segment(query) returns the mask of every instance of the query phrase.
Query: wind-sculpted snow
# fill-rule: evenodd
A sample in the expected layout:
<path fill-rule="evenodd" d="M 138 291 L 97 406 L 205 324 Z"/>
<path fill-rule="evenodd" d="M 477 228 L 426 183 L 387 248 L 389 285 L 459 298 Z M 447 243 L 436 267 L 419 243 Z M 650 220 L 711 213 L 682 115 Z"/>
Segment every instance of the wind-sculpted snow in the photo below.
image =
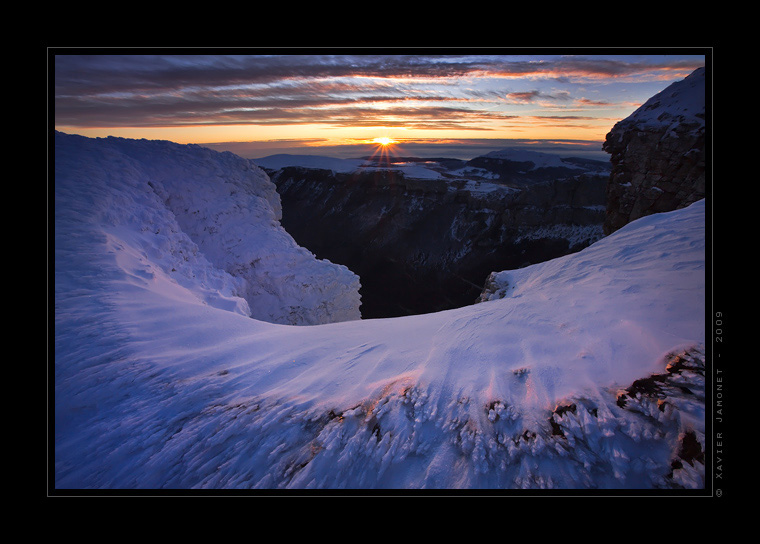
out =
<path fill-rule="evenodd" d="M 704 418 L 704 367 L 688 385 L 703 396 L 683 394 L 683 385 L 673 388 L 675 393 L 662 399 L 638 396 L 622 409 L 613 403 L 614 397 L 591 399 L 582 396 L 568 398 L 542 421 L 498 400 L 484 405 L 471 397 L 451 397 L 448 403 L 407 382 L 392 383 L 378 396 L 342 411 L 310 410 L 296 400 L 275 399 L 267 395 L 213 400 L 225 381 L 224 373 L 208 374 L 205 386 L 184 387 L 178 399 L 163 392 L 149 407 L 146 399 L 123 403 L 137 414 L 120 419 L 116 431 L 107 419 L 89 428 L 86 436 L 98 446 L 89 465 L 79 461 L 79 469 L 64 470 L 58 486 L 165 488 L 330 489 L 390 488 L 397 489 L 515 488 L 525 489 L 678 487 L 699 488 L 704 487 L 704 429 L 692 430 L 693 422 Z M 689 436 L 693 437 L 697 454 L 687 456 L 682 453 Z M 685 356 L 699 357 L 704 355 L 698 350 Z"/>
<path fill-rule="evenodd" d="M 659 488 L 698 488 L 704 486 L 704 316 L 705 290 L 704 201 L 674 212 L 646 217 L 567 257 L 495 275 L 493 299 L 456 310 L 392 319 L 356 320 L 312 326 L 279 325 L 246 316 L 234 295 L 237 280 L 213 267 L 188 240 L 183 256 L 206 275 L 172 283 L 164 267 L 174 257 L 137 251 L 138 224 L 154 229 L 152 204 L 173 193 L 150 192 L 122 200 L 120 209 L 98 208 L 102 218 L 144 202 L 145 211 L 128 225 L 105 231 L 92 217 L 93 203 L 101 201 L 94 188 L 80 194 L 67 182 L 59 197 L 68 204 L 56 211 L 55 488 L 260 489 Z M 133 165 L 116 152 L 106 155 L 121 180 Z M 207 291 L 231 296 L 209 304 L 197 295 L 210 282 L 216 287 Z"/>
<path fill-rule="evenodd" d="M 57 133 L 56 138 L 56 211 L 62 219 L 75 212 L 82 223 L 88 223 L 136 281 L 154 282 L 156 278 L 162 279 L 162 288 L 175 289 L 174 283 L 183 286 L 210 304 L 272 322 L 291 324 L 314 324 L 360 318 L 359 279 L 345 267 L 321 260 L 297 244 L 280 225 L 281 211 L 279 196 L 274 185 L 262 171 L 232 153 L 219 153 L 197 146 L 183 146 L 169 142 L 111 138 L 94 140 Z M 63 251 L 70 245 L 62 234 L 55 247 Z"/>

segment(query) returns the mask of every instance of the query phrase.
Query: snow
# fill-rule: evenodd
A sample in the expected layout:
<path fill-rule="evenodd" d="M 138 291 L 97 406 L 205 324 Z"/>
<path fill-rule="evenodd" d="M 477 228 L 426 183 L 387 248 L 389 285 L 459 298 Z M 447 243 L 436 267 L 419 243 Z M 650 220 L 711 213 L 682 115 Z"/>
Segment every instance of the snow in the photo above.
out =
<path fill-rule="evenodd" d="M 543 227 L 527 229 L 523 232 L 519 232 L 514 240 L 517 244 L 524 240 L 535 240 L 556 238 L 567 240 L 570 248 L 596 241 L 602 238 L 604 234 L 601 226 L 596 224 L 590 225 L 558 224 Z"/>
<path fill-rule="evenodd" d="M 266 169 L 275 170 L 287 167 L 297 167 L 329 170 L 335 173 L 350 173 L 377 170 L 390 170 L 397 171 L 409 177 L 420 179 L 439 179 L 443 177 L 440 172 L 415 162 L 400 162 L 387 165 L 378 165 L 363 159 L 344 159 L 313 155 L 279 154 L 252 160 L 256 165 Z"/>
<path fill-rule="evenodd" d="M 390 170 L 400 173 L 409 178 L 420 179 L 444 179 L 444 176 L 438 171 L 427 167 L 423 164 L 413 163 L 393 163 L 387 166 L 381 165 L 367 166 L 361 169 L 364 170 Z"/>
<path fill-rule="evenodd" d="M 468 166 L 459 169 L 451 170 L 450 173 L 453 176 L 457 176 L 469 179 L 474 178 L 478 178 L 496 180 L 500 178 L 499 174 L 480 168 Z"/>
<path fill-rule="evenodd" d="M 519 192 L 519 189 L 503 185 L 496 183 L 492 183 L 475 180 L 468 180 L 461 184 L 457 183 L 452 183 L 449 190 L 459 190 L 461 188 L 473 194 L 482 196 L 489 195 L 487 196 L 503 197 L 510 193 Z"/>
<path fill-rule="evenodd" d="M 380 165 L 373 162 L 361 159 L 343 159 L 320 156 L 289 154 L 280 154 L 252 160 L 259 167 L 275 170 L 287 167 L 297 167 L 329 170 L 335 173 L 346 173 L 363 172 L 377 170 L 390 170 L 399 172 L 410 178 L 421 179 L 440 179 L 444 177 L 437 169 L 426 167 L 425 163 L 409 162 L 394 162 L 387 165 Z"/>
<path fill-rule="evenodd" d="M 468 166 L 452 170 L 443 169 L 436 161 L 424 162 L 392 162 L 388 164 L 379 164 L 361 159 L 342 159 L 323 156 L 291 154 L 278 154 L 253 160 L 256 165 L 266 169 L 275 170 L 287 167 L 297 167 L 329 170 L 335 173 L 352 173 L 376 170 L 390 170 L 398 172 L 409 178 L 421 179 L 457 181 L 472 181 L 479 184 L 482 180 L 498 180 L 499 175 L 484 169 Z M 583 171 L 583 167 L 566 162 L 556 155 L 517 148 L 508 148 L 487 153 L 484 157 L 521 162 L 534 162 L 532 169 L 549 167 L 561 167 Z M 494 184 L 484 183 L 478 190 L 501 190 Z"/>
<path fill-rule="evenodd" d="M 367 162 L 362 159 L 344 159 L 313 155 L 281 154 L 266 157 L 252 160 L 256 165 L 266 169 L 275 170 L 290 166 L 328 170 L 338 173 L 351 173 L 359 168 Z"/>
<path fill-rule="evenodd" d="M 332 263 L 321 265 L 291 243 L 277 221 L 276 200 L 259 169 L 244 171 L 236 157 L 191 146 L 112 139 L 92 140 L 57 136 L 55 192 L 54 479 L 55 488 L 150 489 L 451 489 L 468 488 L 543 489 L 703 487 L 704 466 L 695 461 L 674 472 L 671 463 L 686 432 L 704 442 L 704 405 L 687 396 L 673 397 L 663 410 L 652 397 L 634 396 L 622 407 L 618 396 L 636 380 L 664 371 L 674 352 L 701 353 L 705 339 L 705 203 L 639 219 L 575 254 L 520 269 L 495 273 L 491 300 L 454 310 L 402 318 L 344 321 L 305 326 L 275 323 L 256 316 L 258 304 L 273 312 L 274 301 L 240 297 L 251 277 L 232 274 L 226 254 L 240 266 L 257 246 L 269 253 L 279 241 L 286 257 L 263 257 L 261 262 L 289 312 L 314 312 L 312 307 L 296 308 L 292 293 L 316 288 L 328 307 L 337 286 L 355 285 L 348 273 Z M 678 378 L 699 382 L 699 374 L 678 374 Z"/>
<path fill-rule="evenodd" d="M 182 146 L 168 142 L 111 138 L 94 140 L 58 133 L 56 137 L 56 208 L 62 225 L 88 226 L 87 236 L 63 242 L 67 231 L 60 227 L 61 250 L 83 253 L 105 251 L 115 256 L 116 264 L 130 280 L 156 292 L 165 290 L 179 297 L 195 297 L 211 305 L 267 321 L 289 324 L 315 324 L 360 318 L 359 278 L 345 267 L 315 258 L 309 251 L 300 247 L 279 224 L 282 207 L 275 187 L 264 172 L 232 153 L 219 153 L 197 146 Z"/>
<path fill-rule="evenodd" d="M 627 125 L 638 125 L 640 129 L 664 127 L 674 128 L 682 124 L 692 124 L 700 128 L 705 127 L 705 67 L 696 70 L 684 79 L 674 83 L 650 98 L 630 116 L 623 121 Z"/>
<path fill-rule="evenodd" d="M 585 170 L 580 166 L 565 162 L 558 155 L 517 148 L 505 148 L 505 149 L 494 151 L 483 156 L 487 158 L 512 161 L 517 162 L 531 162 L 535 165 L 530 169 L 532 170 L 540 168 L 557 167 Z"/>

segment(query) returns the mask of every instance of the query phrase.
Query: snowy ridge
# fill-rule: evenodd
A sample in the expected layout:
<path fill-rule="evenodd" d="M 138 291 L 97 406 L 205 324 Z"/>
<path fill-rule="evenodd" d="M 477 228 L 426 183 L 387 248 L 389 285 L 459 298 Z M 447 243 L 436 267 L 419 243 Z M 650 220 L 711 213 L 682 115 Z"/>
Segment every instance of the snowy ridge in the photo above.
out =
<path fill-rule="evenodd" d="M 530 170 L 541 168 L 558 167 L 585 170 L 581 167 L 562 160 L 559 156 L 547 153 L 539 152 L 517 148 L 505 148 L 505 149 L 494 151 L 486 154 L 482 157 L 493 159 L 497 159 L 518 162 L 531 162 L 535 165 Z"/>
<path fill-rule="evenodd" d="M 288 154 L 277 154 L 252 160 L 257 166 L 272 170 L 288 167 L 296 167 L 329 170 L 335 173 L 352 173 L 376 170 L 391 170 L 396 171 L 410 178 L 421 179 L 439 179 L 448 180 L 460 178 L 465 179 L 498 179 L 499 175 L 484 169 L 470 166 L 454 169 L 445 168 L 435 161 L 425 162 L 395 162 L 385 165 L 361 159 L 342 159 L 323 156 Z M 541 168 L 558 167 L 584 171 L 585 168 L 564 160 L 557 155 L 517 148 L 506 148 L 481 156 L 486 158 L 520 162 L 532 162 L 534 166 L 529 169 L 534 170 Z"/>
<path fill-rule="evenodd" d="M 683 124 L 692 124 L 703 129 L 705 125 L 705 67 L 696 70 L 684 79 L 674 83 L 648 100 L 632 114 L 621 122 L 627 125 L 635 125 L 642 129 L 664 127 L 677 127 Z"/>
<path fill-rule="evenodd" d="M 56 239 L 56 251 L 83 251 L 65 236 L 75 209 L 78 225 L 88 230 L 78 243 L 94 247 L 104 244 L 126 277 L 155 291 L 166 290 L 181 298 L 194 297 L 210 305 L 267 321 L 289 324 L 310 324 L 359 319 L 359 279 L 345 267 L 320 260 L 296 243 L 279 224 L 281 209 L 275 186 L 261 170 L 231 153 L 219 153 L 197 146 L 183 146 L 167 142 L 113 138 L 91 139 L 57 133 L 56 138 Z"/>
<path fill-rule="evenodd" d="M 206 149 L 178 146 L 188 154 L 174 162 L 175 145 L 158 145 L 154 162 L 146 160 L 142 142 L 129 154 L 114 140 L 94 148 L 89 143 L 61 137 L 56 154 L 55 488 L 286 488 L 290 489 L 431 488 L 691 488 L 704 486 L 704 466 L 698 456 L 681 452 L 704 449 L 704 398 L 699 398 L 705 326 L 704 200 L 682 210 L 641 218 L 574 255 L 494 275 L 492 300 L 455 310 L 403 318 L 347 321 L 300 328 L 247 317 L 241 293 L 249 281 L 212 262 L 231 252 L 239 265 L 250 256 L 232 242 L 244 236 L 232 228 L 251 215 L 273 228 L 254 245 L 266 248 L 283 239 L 265 187 L 244 203 L 219 210 L 203 184 L 193 183 L 187 194 L 165 174 L 189 164 L 207 184 L 216 174 Z M 308 265 L 316 260 L 298 257 L 292 269 L 266 269 L 296 283 L 323 278 Z M 219 256 L 199 233 L 225 229 Z M 220 183 L 228 194 L 245 192 L 243 183 Z M 191 224 L 196 208 L 207 220 Z M 652 378 L 658 387 L 644 388 L 641 381 Z M 688 383 L 689 395 L 676 385 Z M 341 267 L 328 267 L 341 278 Z"/>

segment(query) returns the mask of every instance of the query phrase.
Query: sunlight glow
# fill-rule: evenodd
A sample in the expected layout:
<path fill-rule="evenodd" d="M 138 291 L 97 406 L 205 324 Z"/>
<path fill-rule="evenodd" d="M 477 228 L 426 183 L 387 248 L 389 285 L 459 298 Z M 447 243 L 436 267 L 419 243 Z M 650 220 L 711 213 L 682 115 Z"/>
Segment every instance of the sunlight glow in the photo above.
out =
<path fill-rule="evenodd" d="M 392 155 L 395 155 L 396 150 L 395 146 L 399 142 L 389 137 L 376 137 L 370 141 L 377 146 L 370 159 L 377 162 L 379 164 L 389 165 L 391 162 Z"/>

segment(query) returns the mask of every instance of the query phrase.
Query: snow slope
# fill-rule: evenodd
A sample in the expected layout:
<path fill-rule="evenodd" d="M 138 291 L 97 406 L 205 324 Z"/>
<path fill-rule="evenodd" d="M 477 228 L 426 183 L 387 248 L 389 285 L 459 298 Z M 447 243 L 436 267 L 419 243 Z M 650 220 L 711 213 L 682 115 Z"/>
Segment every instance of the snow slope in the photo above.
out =
<path fill-rule="evenodd" d="M 311 489 L 606 488 L 703 487 L 704 466 L 693 457 L 674 464 L 687 438 L 704 448 L 704 386 L 699 364 L 705 331 L 705 208 L 703 200 L 683 210 L 641 218 L 575 255 L 495 275 L 492 300 L 455 310 L 403 318 L 349 321 L 311 326 L 283 325 L 249 317 L 238 294 L 243 282 L 210 260 L 200 248 L 159 204 L 172 200 L 183 184 L 169 184 L 157 164 L 148 178 L 161 181 L 162 190 L 145 191 L 141 143 L 129 157 L 117 141 L 108 141 L 96 152 L 87 143 L 66 139 L 56 151 L 54 396 L 54 484 L 56 488 L 152 489 L 201 488 Z M 252 214 L 259 214 L 277 230 L 276 215 L 250 202 Z M 635 385 L 651 375 L 665 375 L 654 389 Z M 207 158 L 207 150 L 185 147 L 187 161 L 196 153 Z M 674 353 L 690 364 L 674 367 Z M 283 275 L 303 276 L 297 265 Z M 211 180 L 214 169 L 197 173 Z"/>
<path fill-rule="evenodd" d="M 219 153 L 197 146 L 183 146 L 169 142 L 113 138 L 91 139 L 59 133 L 55 134 L 56 250 L 65 254 L 90 252 L 111 254 L 130 281 L 139 283 L 154 292 L 167 291 L 179 297 L 194 296 L 210 305 L 267 321 L 289 324 L 315 324 L 360 318 L 359 278 L 343 266 L 316 259 L 313 254 L 298 245 L 280 225 L 281 211 L 279 194 L 264 172 L 232 153 Z M 69 228 L 87 231 L 79 239 L 68 238 Z"/>
<path fill-rule="evenodd" d="M 705 113 L 706 71 L 705 67 L 701 67 L 682 80 L 675 82 L 649 99 L 628 117 L 619 123 L 625 127 L 636 126 L 641 130 L 652 128 L 657 129 L 663 127 L 675 128 L 684 125 L 692 125 L 697 129 L 705 127 Z"/>

